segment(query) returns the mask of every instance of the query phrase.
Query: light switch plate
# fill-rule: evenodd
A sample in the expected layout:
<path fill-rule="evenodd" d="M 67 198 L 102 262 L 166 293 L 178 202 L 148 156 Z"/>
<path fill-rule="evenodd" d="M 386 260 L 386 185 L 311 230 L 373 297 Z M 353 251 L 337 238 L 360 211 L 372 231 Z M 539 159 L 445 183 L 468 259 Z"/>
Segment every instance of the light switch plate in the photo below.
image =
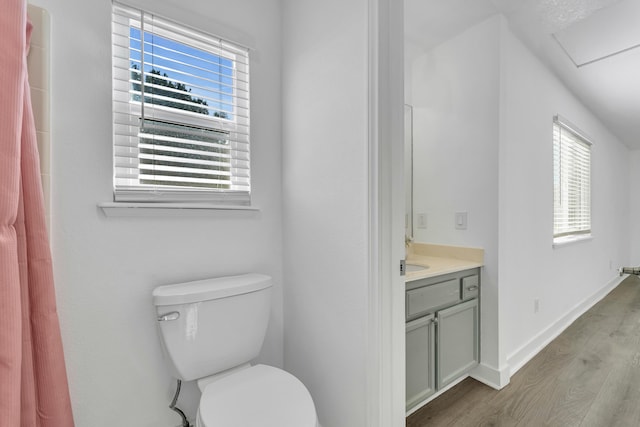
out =
<path fill-rule="evenodd" d="M 427 214 L 425 213 L 418 213 L 417 216 L 417 228 L 422 229 L 426 229 L 427 227 Z"/>
<path fill-rule="evenodd" d="M 467 212 L 456 212 L 455 215 L 455 229 L 462 230 L 466 230 L 467 228 L 468 215 Z"/>

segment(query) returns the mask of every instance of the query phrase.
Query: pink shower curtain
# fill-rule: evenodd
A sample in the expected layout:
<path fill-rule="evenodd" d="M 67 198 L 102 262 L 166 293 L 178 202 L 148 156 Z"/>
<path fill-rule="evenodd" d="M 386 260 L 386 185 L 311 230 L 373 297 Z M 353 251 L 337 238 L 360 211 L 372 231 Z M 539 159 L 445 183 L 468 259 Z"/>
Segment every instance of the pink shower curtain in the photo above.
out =
<path fill-rule="evenodd" d="M 35 129 L 30 100 L 26 61 L 31 25 L 27 23 L 25 0 L 1 0 L 2 8 L 0 15 L 0 427 L 72 427 L 73 423 L 62 345 L 56 308 L 50 251 L 45 221 Z"/>

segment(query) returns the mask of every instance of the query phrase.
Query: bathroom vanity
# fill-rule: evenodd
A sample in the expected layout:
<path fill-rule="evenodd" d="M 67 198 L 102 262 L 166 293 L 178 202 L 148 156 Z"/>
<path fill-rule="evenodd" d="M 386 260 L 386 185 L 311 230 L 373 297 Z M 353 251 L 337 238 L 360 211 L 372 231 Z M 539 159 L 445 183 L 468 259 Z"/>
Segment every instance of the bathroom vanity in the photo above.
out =
<path fill-rule="evenodd" d="M 480 268 L 482 264 L 482 252 L 479 259 L 466 259 L 420 255 L 408 256 L 408 263 L 415 266 L 424 266 L 423 270 L 415 269 L 406 276 L 406 409 L 409 411 L 443 388 L 467 374 L 478 365 L 480 345 L 479 322 Z"/>

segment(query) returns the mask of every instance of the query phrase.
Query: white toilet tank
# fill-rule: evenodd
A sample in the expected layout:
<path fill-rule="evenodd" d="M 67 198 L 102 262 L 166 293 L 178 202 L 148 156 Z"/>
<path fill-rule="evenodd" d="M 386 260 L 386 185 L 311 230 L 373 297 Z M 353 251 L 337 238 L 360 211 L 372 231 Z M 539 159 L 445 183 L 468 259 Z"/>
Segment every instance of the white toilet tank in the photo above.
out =
<path fill-rule="evenodd" d="M 177 378 L 188 381 L 206 377 L 249 362 L 257 356 L 262 346 L 269 319 L 272 281 L 269 276 L 258 274 L 247 274 L 243 275 L 218 278 L 161 286 L 153 290 L 153 302 L 156 307 L 161 340 Z"/>

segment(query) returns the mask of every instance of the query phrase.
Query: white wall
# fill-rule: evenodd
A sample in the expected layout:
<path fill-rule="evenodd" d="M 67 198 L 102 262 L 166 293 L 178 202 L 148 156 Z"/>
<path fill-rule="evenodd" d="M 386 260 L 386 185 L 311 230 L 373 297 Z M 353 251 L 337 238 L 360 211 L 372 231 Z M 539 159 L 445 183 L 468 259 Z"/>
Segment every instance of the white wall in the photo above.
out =
<path fill-rule="evenodd" d="M 132 2 L 160 14 L 252 47 L 251 60 L 252 175 L 254 204 L 261 209 L 258 214 L 215 213 L 208 217 L 106 218 L 96 204 L 112 199 L 111 142 L 111 1 L 33 0 L 50 11 L 52 32 L 51 78 L 52 140 L 52 238 L 57 297 L 75 420 L 78 427 L 112 427 L 117 425 L 158 427 L 178 425 L 179 417 L 167 408 L 175 386 L 162 359 L 150 297 L 152 289 L 160 284 L 253 271 L 273 275 L 275 288 L 269 331 L 260 360 L 278 366 L 283 365 L 282 296 L 281 88 L 280 2 L 276 0 L 258 1 L 245 0 L 221 1 L 140 0 Z M 191 417 L 199 397 L 193 386 L 187 386 L 181 404 Z"/>
<path fill-rule="evenodd" d="M 414 235 L 417 242 L 479 247 L 485 249 L 485 265 L 482 278 L 481 358 L 483 364 L 495 370 L 499 370 L 498 345 L 498 295 L 497 285 L 498 263 L 498 169 L 499 91 L 499 19 L 493 17 L 415 58 L 412 67 L 412 101 L 414 109 L 414 213 L 425 213 L 427 217 L 427 229 L 420 229 L 414 217 Z M 468 230 L 455 230 L 454 212 L 468 212 Z"/>
<path fill-rule="evenodd" d="M 285 278 L 284 309 L 285 313 L 284 352 L 285 366 L 305 383 L 313 396 L 322 425 L 332 427 L 366 425 L 367 369 L 368 259 L 367 65 L 367 30 L 368 16 L 366 0 L 342 1 L 284 0 L 283 5 L 283 88 L 284 148 L 283 153 Z"/>
<path fill-rule="evenodd" d="M 503 20 L 501 34 L 501 124 L 500 147 L 500 274 L 500 314 L 505 342 L 505 350 L 511 365 L 519 365 L 532 343 L 542 344 L 545 337 L 551 336 L 562 328 L 563 317 L 617 278 L 615 268 L 629 261 L 629 188 L 630 174 L 628 158 L 630 153 L 600 122 L 511 32 Z M 555 114 L 562 115 L 592 137 L 592 240 L 556 248 L 552 248 L 552 230 L 553 210 L 552 119 Z M 534 313 L 534 298 L 540 299 L 540 312 Z"/>

